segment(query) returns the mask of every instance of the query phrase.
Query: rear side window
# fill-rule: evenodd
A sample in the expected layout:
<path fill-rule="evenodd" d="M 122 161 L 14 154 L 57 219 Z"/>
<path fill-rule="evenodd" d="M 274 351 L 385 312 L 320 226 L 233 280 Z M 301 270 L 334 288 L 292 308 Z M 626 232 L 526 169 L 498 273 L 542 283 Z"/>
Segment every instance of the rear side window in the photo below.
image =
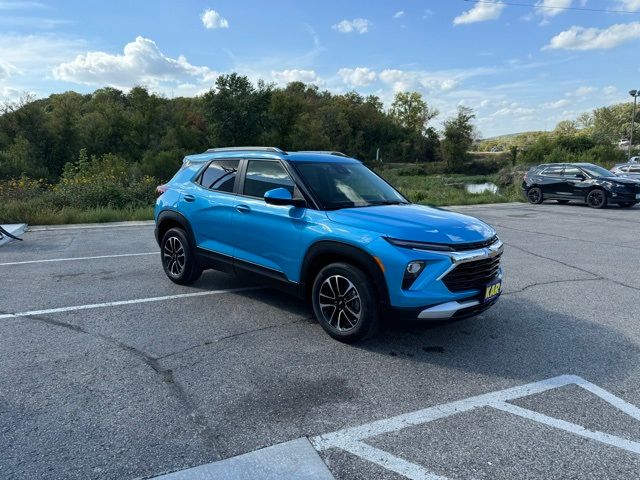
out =
<path fill-rule="evenodd" d="M 213 190 L 224 192 L 233 192 L 234 184 L 239 164 L 239 160 L 217 160 L 210 163 L 201 175 L 199 183 L 204 187 Z"/>
<path fill-rule="evenodd" d="M 263 197 L 265 192 L 277 188 L 286 188 L 293 196 L 295 184 L 285 169 L 279 162 L 274 161 L 248 160 L 243 193 L 248 196 L 257 197 Z"/>
<path fill-rule="evenodd" d="M 548 176 L 561 176 L 563 171 L 564 167 L 560 166 L 556 166 L 552 167 L 547 167 L 546 169 L 542 170 L 541 175 Z"/>

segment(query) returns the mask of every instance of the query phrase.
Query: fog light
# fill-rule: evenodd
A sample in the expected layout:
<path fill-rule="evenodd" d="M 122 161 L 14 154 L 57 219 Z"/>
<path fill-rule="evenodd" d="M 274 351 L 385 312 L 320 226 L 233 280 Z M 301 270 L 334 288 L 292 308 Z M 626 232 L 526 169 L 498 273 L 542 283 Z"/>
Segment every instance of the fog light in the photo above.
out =
<path fill-rule="evenodd" d="M 413 261 L 415 262 L 411 262 L 408 264 L 406 269 L 407 273 L 414 275 L 418 274 L 422 269 L 424 266 L 424 262 L 420 261 Z"/>
<path fill-rule="evenodd" d="M 413 261 L 407 264 L 402 284 L 402 288 L 406 290 L 406 289 L 410 288 L 413 283 L 425 267 L 425 261 Z"/>

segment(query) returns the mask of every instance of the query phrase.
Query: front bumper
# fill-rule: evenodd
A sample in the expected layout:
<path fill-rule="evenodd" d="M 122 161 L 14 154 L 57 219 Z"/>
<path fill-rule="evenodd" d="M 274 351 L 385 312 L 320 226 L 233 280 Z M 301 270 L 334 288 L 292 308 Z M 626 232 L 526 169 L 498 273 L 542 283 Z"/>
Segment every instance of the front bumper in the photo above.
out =
<path fill-rule="evenodd" d="M 640 202 L 640 198 L 637 198 L 637 192 L 619 191 L 614 190 L 608 192 L 608 200 L 615 202 Z"/>
<path fill-rule="evenodd" d="M 430 321 L 457 320 L 479 315 L 491 307 L 498 301 L 499 297 L 497 297 L 492 300 L 484 303 L 476 299 L 471 299 L 460 301 L 452 301 L 428 307 L 415 309 L 408 309 L 392 307 L 390 309 L 389 315 L 391 319 Z"/>

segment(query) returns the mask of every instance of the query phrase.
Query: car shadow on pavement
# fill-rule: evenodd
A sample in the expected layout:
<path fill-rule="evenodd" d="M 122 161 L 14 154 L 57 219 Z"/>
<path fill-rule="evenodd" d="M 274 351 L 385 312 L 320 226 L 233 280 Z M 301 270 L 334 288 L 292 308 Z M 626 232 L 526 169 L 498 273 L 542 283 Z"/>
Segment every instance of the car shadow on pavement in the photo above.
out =
<path fill-rule="evenodd" d="M 580 318 L 556 311 L 547 310 L 539 304 L 520 298 L 502 298 L 495 306 L 480 316 L 457 321 L 434 323 L 425 323 L 417 321 L 395 321 L 391 318 L 386 320 L 383 328 L 378 336 L 354 347 L 387 356 L 404 358 L 412 362 L 433 364 L 489 376 L 499 376 L 525 380 L 570 373 L 599 376 L 598 378 L 615 376 L 624 377 L 627 372 L 637 368 L 640 356 L 640 348 L 620 331 L 600 323 L 595 319 Z"/>

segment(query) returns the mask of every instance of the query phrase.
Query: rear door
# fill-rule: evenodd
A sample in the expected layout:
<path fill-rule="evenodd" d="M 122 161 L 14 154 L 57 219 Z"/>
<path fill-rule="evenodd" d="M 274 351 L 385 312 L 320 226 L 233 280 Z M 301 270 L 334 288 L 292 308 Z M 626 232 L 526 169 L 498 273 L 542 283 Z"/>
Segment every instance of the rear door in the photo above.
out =
<path fill-rule="evenodd" d="M 565 182 L 567 181 L 563 175 L 564 166 L 550 166 L 543 169 L 540 173 L 540 183 L 544 195 L 548 197 L 558 197 L 562 198 L 567 196 L 561 192 L 566 189 Z"/>
<path fill-rule="evenodd" d="M 240 160 L 214 160 L 205 167 L 182 197 L 180 210 L 188 217 L 194 233 L 196 243 L 198 247 L 228 260 L 230 266 L 233 253 L 232 236 L 232 226 L 237 198 L 235 191 L 235 184 Z"/>
<path fill-rule="evenodd" d="M 295 278 L 300 268 L 300 241 L 302 228 L 306 222 L 306 209 L 289 206 L 268 205 L 263 198 L 266 191 L 281 187 L 290 191 L 294 197 L 301 197 L 294 181 L 283 164 L 278 160 L 255 160 L 247 159 L 245 163 L 242 184 L 239 191 L 242 195 L 235 198 L 233 228 L 234 256 L 236 265 L 281 280 Z"/>

